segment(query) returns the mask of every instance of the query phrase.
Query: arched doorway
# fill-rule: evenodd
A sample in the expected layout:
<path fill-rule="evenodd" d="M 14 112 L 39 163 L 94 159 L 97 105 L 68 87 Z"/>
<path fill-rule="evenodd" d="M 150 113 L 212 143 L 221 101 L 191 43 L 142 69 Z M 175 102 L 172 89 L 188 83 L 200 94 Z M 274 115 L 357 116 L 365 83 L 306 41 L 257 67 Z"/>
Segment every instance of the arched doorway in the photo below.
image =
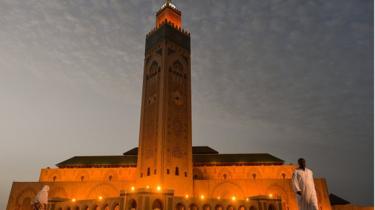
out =
<path fill-rule="evenodd" d="M 154 200 L 154 201 L 152 205 L 152 210 L 162 210 L 163 208 L 162 202 L 158 199 Z"/>
<path fill-rule="evenodd" d="M 203 210 L 211 210 L 211 209 L 210 205 L 206 204 L 203 206 Z"/>
<path fill-rule="evenodd" d="M 102 209 L 105 210 L 110 210 L 109 206 L 107 205 L 109 204 L 105 204 Z"/>
<path fill-rule="evenodd" d="M 268 207 L 268 210 L 276 210 L 276 207 L 272 204 L 271 203 Z"/>
<path fill-rule="evenodd" d="M 239 210 L 246 210 L 245 206 L 241 205 L 238 209 Z"/>
<path fill-rule="evenodd" d="M 189 210 L 199 210 L 198 206 L 197 205 L 193 203 L 193 204 L 190 205 Z"/>
<path fill-rule="evenodd" d="M 232 205 L 228 205 L 227 210 L 235 210 L 235 209 Z"/>
<path fill-rule="evenodd" d="M 120 210 L 120 205 L 119 204 L 115 204 L 113 208 L 113 210 Z"/>
<path fill-rule="evenodd" d="M 254 206 L 251 206 L 249 210 L 256 210 L 258 209 Z"/>
<path fill-rule="evenodd" d="M 137 208 L 137 204 L 135 200 L 133 199 L 131 200 L 130 200 L 128 208 L 128 210 L 136 210 Z"/>
<path fill-rule="evenodd" d="M 178 203 L 175 208 L 175 210 L 185 210 L 185 206 L 181 203 Z"/>
<path fill-rule="evenodd" d="M 223 206 L 221 205 L 216 205 L 215 208 L 215 210 L 224 210 Z"/>

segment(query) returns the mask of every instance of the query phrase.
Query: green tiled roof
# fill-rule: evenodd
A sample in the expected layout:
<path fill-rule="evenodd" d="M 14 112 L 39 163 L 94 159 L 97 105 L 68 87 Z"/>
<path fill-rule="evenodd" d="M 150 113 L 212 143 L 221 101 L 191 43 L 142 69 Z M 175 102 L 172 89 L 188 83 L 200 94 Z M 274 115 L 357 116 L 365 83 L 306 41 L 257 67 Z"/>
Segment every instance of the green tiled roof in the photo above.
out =
<path fill-rule="evenodd" d="M 76 156 L 64 161 L 57 164 L 56 166 L 57 166 L 61 168 L 70 167 L 117 167 L 115 166 L 122 167 L 135 167 L 137 164 L 137 156 L 131 155 L 126 156 L 122 155 L 124 156 Z"/>
<path fill-rule="evenodd" d="M 193 147 L 193 162 L 194 166 L 211 165 L 281 165 L 285 162 L 278 158 L 267 153 L 234 154 L 220 154 L 215 150 L 209 147 Z M 57 164 L 59 168 L 76 167 L 136 167 L 137 163 L 137 148 L 133 148 L 133 149 L 126 152 L 121 156 L 76 156 L 64 161 Z"/>
<path fill-rule="evenodd" d="M 249 154 L 207 154 L 209 155 L 201 154 L 193 155 L 193 159 L 194 165 L 198 166 L 199 165 L 280 165 L 284 163 L 284 161 L 267 153 L 251 153 Z"/>
<path fill-rule="evenodd" d="M 192 153 L 195 154 L 219 154 L 219 152 L 215 150 L 210 147 L 206 146 L 193 146 L 192 149 Z M 138 147 L 136 147 L 123 153 L 123 155 L 137 155 L 138 153 Z"/>

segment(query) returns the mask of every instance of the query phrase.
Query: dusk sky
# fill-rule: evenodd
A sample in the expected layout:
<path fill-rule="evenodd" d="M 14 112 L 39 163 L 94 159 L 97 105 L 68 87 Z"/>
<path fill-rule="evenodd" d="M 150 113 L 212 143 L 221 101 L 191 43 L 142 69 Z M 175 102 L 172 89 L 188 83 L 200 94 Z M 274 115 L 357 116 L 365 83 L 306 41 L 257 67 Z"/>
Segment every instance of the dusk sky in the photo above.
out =
<path fill-rule="evenodd" d="M 305 157 L 308 167 L 314 171 L 316 177 L 323 177 L 327 179 L 329 191 L 357 204 L 373 204 L 374 167 L 373 156 L 373 0 L 175 0 L 174 4 L 183 12 L 183 26 L 191 32 L 192 69 L 193 145 L 208 145 L 223 153 L 270 153 L 290 163 L 295 163 L 299 157 Z M 37 181 L 40 169 L 57 163 L 76 155 L 118 155 L 138 145 L 138 141 L 145 34 L 154 27 L 155 13 L 162 4 L 162 0 L 0 0 L 0 209 L 5 209 L 12 181 Z"/>

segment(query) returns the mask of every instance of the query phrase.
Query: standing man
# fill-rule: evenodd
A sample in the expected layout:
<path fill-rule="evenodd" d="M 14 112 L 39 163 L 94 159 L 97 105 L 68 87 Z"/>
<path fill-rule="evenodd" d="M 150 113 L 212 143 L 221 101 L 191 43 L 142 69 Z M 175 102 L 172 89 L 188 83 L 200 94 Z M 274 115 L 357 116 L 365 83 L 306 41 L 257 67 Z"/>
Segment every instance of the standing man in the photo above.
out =
<path fill-rule="evenodd" d="M 48 199 L 48 195 L 49 187 L 48 185 L 44 185 L 41 191 L 40 190 L 34 199 L 32 203 L 32 206 L 34 210 L 47 210 Z"/>
<path fill-rule="evenodd" d="M 299 158 L 301 159 L 298 159 L 298 163 L 299 167 L 295 170 L 293 174 L 292 181 L 293 188 L 296 194 L 299 208 L 299 210 L 318 210 L 318 203 L 316 193 L 313 176 L 313 172 L 310 169 L 306 168 L 306 162 L 303 158 Z"/>

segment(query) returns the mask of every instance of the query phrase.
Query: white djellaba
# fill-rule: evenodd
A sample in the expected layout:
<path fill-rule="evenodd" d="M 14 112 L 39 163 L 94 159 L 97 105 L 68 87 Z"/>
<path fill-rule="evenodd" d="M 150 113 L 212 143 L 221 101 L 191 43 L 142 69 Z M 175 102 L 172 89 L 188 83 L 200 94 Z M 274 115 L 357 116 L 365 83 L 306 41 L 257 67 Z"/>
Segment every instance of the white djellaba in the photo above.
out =
<path fill-rule="evenodd" d="M 313 176 L 313 172 L 309 169 L 308 168 L 304 168 L 304 169 L 299 168 L 294 171 L 292 179 L 292 183 L 294 192 L 296 192 L 297 199 L 299 208 L 299 210 L 318 210 L 318 204 L 316 192 L 314 182 Z M 301 192 L 301 195 L 297 194 L 297 192 Z"/>
<path fill-rule="evenodd" d="M 33 206 L 35 210 L 45 209 L 47 207 L 48 201 L 48 195 L 49 187 L 48 185 L 44 185 L 41 191 L 38 192 L 32 203 Z"/>

